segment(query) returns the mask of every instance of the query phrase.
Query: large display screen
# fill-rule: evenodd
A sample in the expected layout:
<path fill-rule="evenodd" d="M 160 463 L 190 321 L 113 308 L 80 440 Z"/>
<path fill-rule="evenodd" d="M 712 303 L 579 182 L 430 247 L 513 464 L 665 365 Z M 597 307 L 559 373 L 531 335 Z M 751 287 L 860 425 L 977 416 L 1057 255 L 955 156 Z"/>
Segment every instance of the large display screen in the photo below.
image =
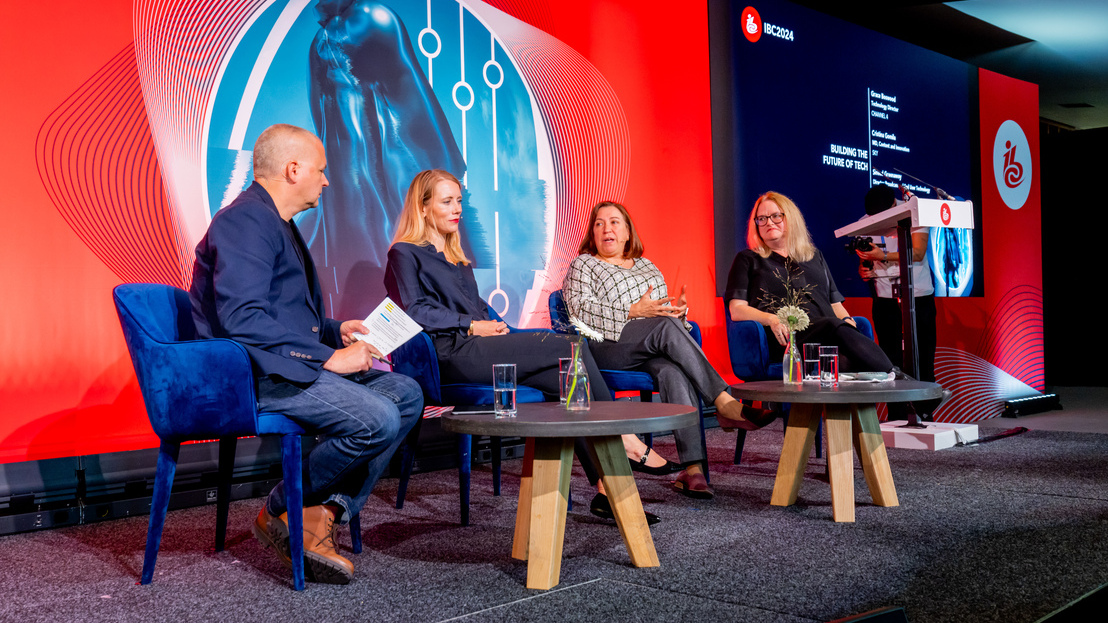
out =
<path fill-rule="evenodd" d="M 846 296 L 869 296 L 869 289 L 858 275 L 858 257 L 846 248 L 847 238 L 835 238 L 833 231 L 865 216 L 863 200 L 871 185 L 886 184 L 908 190 L 922 198 L 939 198 L 937 187 L 952 196 L 972 200 L 980 216 L 977 162 L 977 71 L 967 64 L 785 1 L 761 0 L 755 5 L 725 1 L 710 3 L 716 211 L 717 289 L 722 293 L 732 258 L 746 246 L 747 220 L 756 197 L 771 189 L 791 197 L 803 213 L 813 238 L 827 260 L 840 291 Z M 981 296 L 981 239 L 979 230 L 933 230 L 928 255 L 938 296 Z"/>

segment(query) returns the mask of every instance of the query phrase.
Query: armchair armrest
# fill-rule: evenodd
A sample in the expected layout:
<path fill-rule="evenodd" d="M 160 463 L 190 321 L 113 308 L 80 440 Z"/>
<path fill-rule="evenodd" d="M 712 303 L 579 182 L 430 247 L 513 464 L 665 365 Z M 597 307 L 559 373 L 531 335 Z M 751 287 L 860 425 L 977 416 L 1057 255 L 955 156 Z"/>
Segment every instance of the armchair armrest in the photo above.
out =
<path fill-rule="evenodd" d="M 218 438 L 232 434 L 244 436 L 257 434 L 257 405 L 252 367 L 246 348 L 230 339 L 213 339 L 181 342 L 160 343 L 148 341 L 138 350 L 132 349 L 132 355 L 151 425 L 162 440 L 210 438 Z M 186 411 L 193 416 L 185 422 L 175 416 Z"/>
<path fill-rule="evenodd" d="M 442 405 L 442 399 L 440 386 L 440 375 L 437 357 L 431 338 L 426 332 L 420 332 L 407 342 L 403 344 L 392 352 L 393 371 L 406 375 L 417 381 L 423 390 L 427 402 L 431 404 Z"/>

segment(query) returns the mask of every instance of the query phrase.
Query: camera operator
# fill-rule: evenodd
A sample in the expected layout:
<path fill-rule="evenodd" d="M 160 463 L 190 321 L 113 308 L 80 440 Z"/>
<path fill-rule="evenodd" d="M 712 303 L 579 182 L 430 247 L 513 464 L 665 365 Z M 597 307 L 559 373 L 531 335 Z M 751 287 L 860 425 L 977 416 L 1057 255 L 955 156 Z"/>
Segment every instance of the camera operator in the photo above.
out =
<path fill-rule="evenodd" d="M 899 300 L 900 270 L 896 236 L 875 239 L 872 247 L 866 251 L 856 248 L 855 252 L 861 260 L 859 275 L 870 283 L 873 297 L 873 324 L 880 347 L 894 364 L 903 367 L 903 344 L 902 317 Z M 926 259 L 928 244 L 929 228 L 919 227 L 912 229 L 912 262 L 919 359 L 918 380 L 934 382 L 934 362 L 936 346 L 936 310 L 931 272 Z M 865 195 L 865 207 L 867 214 L 874 215 L 897 205 L 894 189 L 885 185 L 875 185 Z M 923 419 L 930 419 L 935 403 L 928 402 L 916 405 L 917 410 L 927 405 L 926 413 L 917 413 Z M 905 201 L 912 195 L 905 190 Z"/>

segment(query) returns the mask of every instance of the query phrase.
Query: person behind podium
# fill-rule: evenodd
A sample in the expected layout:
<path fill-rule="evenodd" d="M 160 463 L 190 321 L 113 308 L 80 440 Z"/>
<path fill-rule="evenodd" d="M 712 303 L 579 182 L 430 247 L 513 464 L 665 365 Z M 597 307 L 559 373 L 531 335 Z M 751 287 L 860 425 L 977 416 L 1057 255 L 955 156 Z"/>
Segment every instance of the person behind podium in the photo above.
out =
<path fill-rule="evenodd" d="M 713 368 L 689 332 L 691 326 L 687 321 L 688 306 L 684 286 L 676 298 L 668 295 L 667 286 L 659 269 L 643 255 L 644 247 L 627 209 L 617 202 L 604 201 L 593 207 L 579 247 L 579 255 L 571 264 L 564 281 L 563 292 L 571 320 L 592 340 L 591 349 L 600 367 L 604 369 L 645 371 L 657 380 L 662 402 L 698 406 L 700 399 L 715 405 L 720 423 L 751 430 L 762 427 L 775 417 L 774 413 L 743 406 L 727 392 L 728 384 Z M 705 451 L 698 424 L 674 432 L 678 454 L 685 467 L 672 486 L 679 492 L 693 498 L 709 499 L 714 495 L 704 476 Z"/>
<path fill-rule="evenodd" d="M 874 237 L 875 245 L 868 251 L 855 250 L 860 259 L 859 276 L 870 283 L 873 300 L 873 325 L 879 346 L 895 365 L 903 367 L 903 345 L 902 316 L 897 288 L 901 282 L 897 236 Z M 936 346 L 936 308 L 932 276 L 926 257 L 929 240 L 929 227 L 916 227 L 911 230 L 913 291 L 915 300 L 917 339 L 919 358 L 918 380 L 931 382 L 935 381 L 934 366 Z M 894 189 L 887 185 L 880 184 L 872 187 L 865 196 L 865 209 L 868 215 L 878 214 L 897 205 Z M 898 416 L 892 403 L 890 410 L 891 419 Z M 934 406 L 930 401 L 914 405 Z M 911 199 L 911 194 L 906 190 L 905 199 Z M 920 413 L 921 418 L 931 413 Z"/>
<path fill-rule="evenodd" d="M 304 554 L 307 578 L 316 582 L 346 584 L 353 578 L 353 564 L 335 550 L 334 528 L 359 513 L 400 442 L 418 421 L 423 407 L 421 387 L 408 377 L 371 368 L 371 358 L 381 354 L 373 347 L 352 337 L 355 332 L 370 333 L 359 319 L 340 322 L 325 317 L 320 285 L 311 255 L 292 217 L 317 206 L 327 184 L 325 148 L 315 134 L 294 126 L 279 123 L 264 130 L 255 142 L 253 154 L 254 183 L 227 206 L 216 213 L 197 248 L 190 295 L 197 332 L 204 338 L 230 338 L 244 345 L 251 359 L 256 380 L 258 410 L 282 414 L 320 438 L 304 463 L 303 486 Z M 266 547 L 273 547 L 286 566 L 291 566 L 286 502 L 282 483 L 270 493 L 253 526 L 253 533 Z"/>
<path fill-rule="evenodd" d="M 389 297 L 430 335 L 438 358 L 442 383 L 492 385 L 492 364 L 516 363 L 518 384 L 536 388 L 554 400 L 559 396 L 559 376 L 558 359 L 571 357 L 571 345 L 579 338 L 554 333 L 510 332 L 505 322 L 491 319 L 485 302 L 480 295 L 471 263 L 463 252 L 459 227 L 463 211 L 461 185 L 453 174 L 440 170 L 427 170 L 416 175 L 408 190 L 386 263 L 385 284 Z M 589 508 L 594 515 L 612 518 L 610 503 L 603 492 L 596 469 L 578 443 L 578 456 L 590 480 L 600 491 Z M 611 401 L 611 395 L 586 342 L 581 342 L 593 401 Z M 657 521 L 657 517 L 647 512 L 648 520 Z"/>
<path fill-rule="evenodd" d="M 730 270 L 724 297 L 732 321 L 751 320 L 763 325 L 767 335 L 770 359 L 780 359 L 788 342 L 789 330 L 776 315 L 776 302 L 786 296 L 785 276 L 791 276 L 793 290 L 808 288 L 801 305 L 810 318 L 810 327 L 796 334 L 797 342 L 839 346 L 840 369 L 846 371 L 899 372 L 885 353 L 871 340 L 859 331 L 843 304 L 844 298 L 838 290 L 821 252 L 814 246 L 802 215 L 793 201 L 783 194 L 771 191 L 758 196 L 748 222 L 747 249 L 738 253 Z"/>

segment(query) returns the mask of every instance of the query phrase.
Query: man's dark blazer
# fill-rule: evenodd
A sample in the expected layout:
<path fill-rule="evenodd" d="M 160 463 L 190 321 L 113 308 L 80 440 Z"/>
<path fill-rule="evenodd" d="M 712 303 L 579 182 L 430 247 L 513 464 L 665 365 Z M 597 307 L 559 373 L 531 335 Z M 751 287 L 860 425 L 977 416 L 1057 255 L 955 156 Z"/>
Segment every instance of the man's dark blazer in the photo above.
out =
<path fill-rule="evenodd" d="M 217 212 L 197 248 L 190 296 L 198 332 L 203 337 L 230 338 L 244 345 L 251 356 L 256 376 L 275 376 L 299 383 L 311 383 L 318 377 L 323 365 L 341 345 L 340 322 L 325 317 L 320 286 L 311 257 L 295 226 L 282 219 L 272 198 L 262 186 L 255 182 L 229 205 Z"/>

